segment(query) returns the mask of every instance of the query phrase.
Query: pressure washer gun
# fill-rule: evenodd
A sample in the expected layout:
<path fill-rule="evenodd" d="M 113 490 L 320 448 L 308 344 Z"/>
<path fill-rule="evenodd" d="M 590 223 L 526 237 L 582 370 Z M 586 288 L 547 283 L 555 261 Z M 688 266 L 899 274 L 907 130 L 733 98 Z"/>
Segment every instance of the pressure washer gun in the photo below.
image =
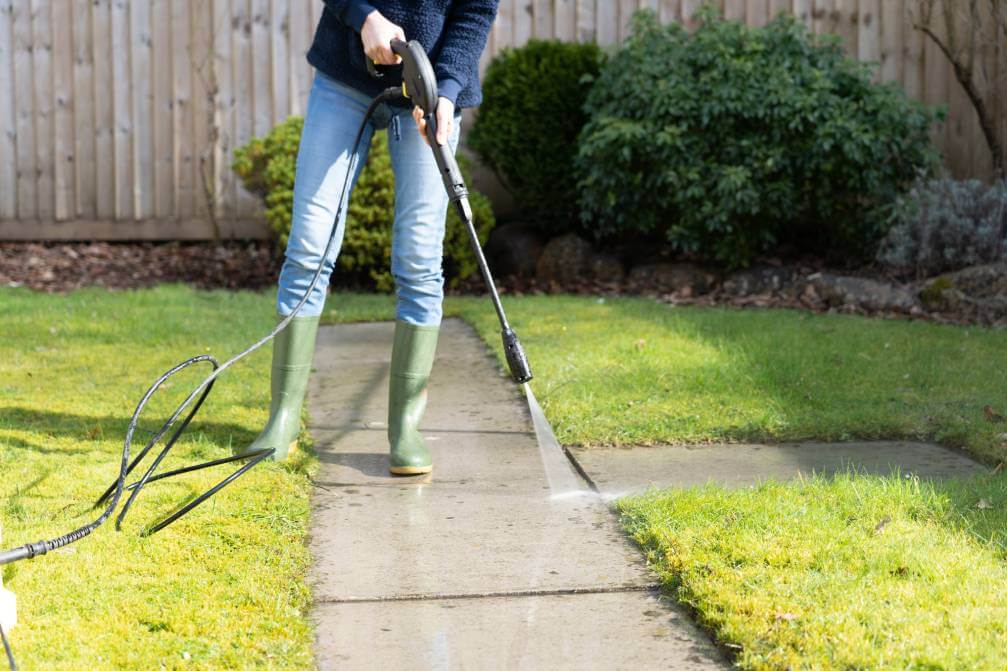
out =
<path fill-rule="evenodd" d="M 524 384 L 533 378 L 526 355 L 517 336 L 509 324 L 475 229 L 467 189 L 450 146 L 437 144 L 436 135 L 436 110 L 439 98 L 435 74 L 425 51 L 418 41 L 391 40 L 391 50 L 402 59 L 402 95 L 422 110 L 426 125 L 426 134 L 449 198 L 467 228 L 480 270 L 490 295 L 501 326 L 504 351 L 511 375 L 515 382 Z M 374 77 L 384 76 L 368 59 L 369 70 Z"/>

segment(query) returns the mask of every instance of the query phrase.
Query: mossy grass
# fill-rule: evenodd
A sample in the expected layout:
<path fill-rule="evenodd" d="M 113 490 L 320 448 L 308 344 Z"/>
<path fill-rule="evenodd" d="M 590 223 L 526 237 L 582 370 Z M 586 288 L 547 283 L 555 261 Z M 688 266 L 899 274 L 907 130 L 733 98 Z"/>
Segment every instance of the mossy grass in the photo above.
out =
<path fill-rule="evenodd" d="M 617 503 L 627 529 L 642 546 L 666 587 L 688 606 L 744 669 L 1007 669 L 1007 606 L 1002 595 L 1007 578 L 1007 477 L 986 476 L 962 482 L 934 483 L 901 476 L 879 477 L 847 473 L 831 479 L 816 478 L 731 491 L 715 486 L 653 492 Z"/>

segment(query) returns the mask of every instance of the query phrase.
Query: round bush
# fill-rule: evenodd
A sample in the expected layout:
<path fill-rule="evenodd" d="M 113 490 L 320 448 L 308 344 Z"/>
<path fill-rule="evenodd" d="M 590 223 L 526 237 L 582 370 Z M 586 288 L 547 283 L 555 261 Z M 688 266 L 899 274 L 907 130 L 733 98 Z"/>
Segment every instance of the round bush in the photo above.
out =
<path fill-rule="evenodd" d="M 836 39 L 815 39 L 791 16 L 780 16 L 762 29 L 724 20 L 712 10 L 703 10 L 693 34 L 674 24 L 662 27 L 650 11 L 636 14 L 631 38 L 599 75 L 585 106 L 591 117 L 581 133 L 577 163 L 583 216 L 600 238 L 656 234 L 666 236 L 676 250 L 735 267 L 784 242 L 799 249 L 861 257 L 872 254 L 890 219 L 890 209 L 921 171 L 932 167 L 935 155 L 927 133 L 935 116 L 893 86 L 872 83 L 870 66 L 845 58 Z"/>
<path fill-rule="evenodd" d="M 345 233 L 337 265 L 337 280 L 349 279 L 352 283 L 386 291 L 393 288 L 394 282 L 390 272 L 392 225 L 394 214 L 394 176 L 387 144 L 387 131 L 375 133 L 366 163 L 350 198 Z M 281 250 L 285 249 L 291 224 L 296 158 L 303 122 L 301 117 L 292 117 L 275 127 L 264 137 L 255 139 L 235 151 L 234 169 L 247 189 L 263 198 L 268 225 Z M 449 285 L 473 275 L 478 268 L 466 228 L 452 207 L 448 212 L 444 245 L 444 272 Z M 477 192 L 469 191 L 473 218 L 480 241 L 484 243 L 495 222 L 488 198 Z M 458 156 L 464 178 L 469 182 L 468 166 L 463 156 Z"/>
<path fill-rule="evenodd" d="M 596 45 L 534 40 L 523 47 L 505 50 L 491 62 L 486 71 L 483 86 L 484 98 L 467 142 L 500 177 L 532 224 L 549 233 L 558 234 L 570 231 L 579 224 L 573 163 L 576 151 L 576 139 L 586 119 L 583 108 L 592 78 L 598 74 L 603 55 Z"/>
<path fill-rule="evenodd" d="M 878 253 L 878 261 L 893 273 L 905 276 L 912 275 L 923 278 L 972 266 L 1007 260 L 1007 180 L 1000 180 L 988 186 L 977 180 L 958 181 L 948 178 L 920 182 L 903 198 L 897 211 L 894 225 L 883 240 Z"/>

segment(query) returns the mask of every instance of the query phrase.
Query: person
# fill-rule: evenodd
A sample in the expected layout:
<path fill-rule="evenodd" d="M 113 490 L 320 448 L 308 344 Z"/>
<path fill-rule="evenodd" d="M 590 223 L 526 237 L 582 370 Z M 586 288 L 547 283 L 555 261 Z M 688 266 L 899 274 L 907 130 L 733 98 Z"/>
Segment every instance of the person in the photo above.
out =
<path fill-rule="evenodd" d="M 265 428 L 246 451 L 272 447 L 275 459 L 284 459 L 299 434 L 301 409 L 309 377 L 319 319 L 324 306 L 326 291 L 345 230 L 346 206 L 335 222 L 342 187 L 354 152 L 356 168 L 349 185 L 351 191 L 365 160 L 374 131 L 389 128 L 389 150 L 395 177 L 395 202 L 391 269 L 396 289 L 396 318 L 390 370 L 388 424 L 391 473 L 404 476 L 431 472 L 432 460 L 418 427 L 426 402 L 426 389 L 434 357 L 442 315 L 443 288 L 442 251 L 448 200 L 432 153 L 426 143 L 425 126 L 420 110 L 381 105 L 366 128 L 359 147 L 353 147 L 356 134 L 370 101 L 388 87 L 401 84 L 401 68 L 392 68 L 379 80 L 369 73 L 367 59 L 384 66 L 395 66 L 400 60 L 390 49 L 392 39 L 418 40 L 427 52 L 437 77 L 436 141 L 457 151 L 461 109 L 481 102 L 478 62 L 497 10 L 497 0 L 429 0 L 421 4 L 404 0 L 327 0 L 307 57 L 315 72 L 297 157 L 291 230 L 279 281 L 277 306 L 280 319 L 289 315 L 306 293 L 320 263 L 323 267 L 319 280 L 301 310 L 273 341 L 270 416 Z M 333 224 L 337 227 L 332 253 L 322 258 Z M 402 130 L 402 120 L 412 115 L 417 132 Z"/>

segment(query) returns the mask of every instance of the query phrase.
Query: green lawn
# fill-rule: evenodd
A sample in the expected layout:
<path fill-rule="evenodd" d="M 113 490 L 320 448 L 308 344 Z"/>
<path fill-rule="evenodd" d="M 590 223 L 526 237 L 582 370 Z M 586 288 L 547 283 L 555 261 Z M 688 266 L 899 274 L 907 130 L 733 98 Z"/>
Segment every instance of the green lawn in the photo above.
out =
<path fill-rule="evenodd" d="M 310 596 L 303 579 L 308 559 L 305 544 L 311 460 L 302 457 L 290 463 L 262 465 L 163 532 L 140 539 L 140 529 L 229 474 L 226 466 L 149 485 L 118 533 L 110 520 L 89 538 L 41 558 L 4 567 L 4 583 L 18 596 L 20 625 L 11 633 L 14 650 L 22 669 L 156 668 L 246 668 L 254 664 L 267 668 L 310 668 L 310 630 L 304 615 Z M 174 287 L 134 292 L 81 291 L 67 296 L 48 296 L 21 290 L 0 290 L 4 337 L 0 341 L 0 520 L 5 548 L 57 535 L 97 516 L 90 506 L 115 475 L 124 431 L 137 399 L 161 372 L 192 354 L 207 352 L 222 358 L 236 352 L 273 324 L 268 296 L 244 293 L 200 292 Z M 227 455 L 232 443 L 249 442 L 268 415 L 268 354 L 263 351 L 221 378 L 187 436 L 171 456 L 169 467 Z M 153 403 L 153 415 L 140 427 L 151 431 L 204 370 L 176 377 L 165 399 Z"/>
<path fill-rule="evenodd" d="M 584 445 L 818 438 L 920 437 L 966 448 L 993 463 L 1004 456 L 999 436 L 1007 427 L 984 419 L 984 404 L 1006 415 L 1007 385 L 998 372 L 1007 368 L 1007 333 L 784 311 L 740 311 L 672 308 L 644 299 L 600 300 L 570 297 L 504 298 L 536 372 L 535 389 L 563 443 Z M 313 460 L 303 453 L 291 463 L 259 467 L 168 530 L 144 540 L 136 535 L 143 527 L 218 480 L 228 470 L 193 474 L 148 487 L 120 533 L 106 524 L 94 536 L 47 557 L 5 567 L 4 580 L 19 596 L 21 622 L 12 639 L 23 668 L 157 667 L 240 668 L 255 664 L 271 668 L 310 668 L 310 632 L 305 616 L 310 597 L 303 579 L 308 558 L 304 543 Z M 5 327 L 0 346 L 0 499 L 4 548 L 51 536 L 93 518 L 90 504 L 115 475 L 123 431 L 136 400 L 157 375 L 184 358 L 204 351 L 226 359 L 273 324 L 271 294 L 203 292 L 172 286 L 134 292 L 80 291 L 64 297 L 0 288 Z M 967 524 L 920 516 L 937 494 L 897 490 L 877 479 L 856 478 L 849 487 L 819 482 L 820 493 L 805 495 L 809 521 L 832 512 L 831 496 L 892 497 L 890 533 L 880 534 L 864 559 L 869 564 L 930 532 L 935 560 L 975 562 L 992 595 L 1002 590 L 1003 550 L 976 540 Z M 263 350 L 225 374 L 171 462 L 173 466 L 228 454 L 232 445 L 249 442 L 267 417 L 269 354 Z M 716 525 L 722 509 L 768 511 L 801 493 L 783 487 L 742 493 L 681 492 L 626 513 L 638 530 L 649 528 L 656 539 L 678 537 L 669 524 Z M 755 608 L 746 606 L 725 577 L 710 587 L 752 620 L 750 628 L 720 626 L 713 599 L 696 603 L 702 619 L 748 654 L 766 654 Z M 337 294 L 329 301 L 327 320 L 344 321 L 392 317 L 392 300 L 386 296 Z M 499 356 L 499 332 L 486 299 L 451 298 L 445 309 L 472 322 Z M 722 501 L 688 516 L 643 518 L 643 511 L 716 496 Z M 194 371 L 175 381 L 152 415 L 167 413 L 203 371 Z M 857 565 L 847 560 L 823 564 L 822 585 L 840 578 Z M 1006 502 L 992 483 L 989 534 Z M 713 562 L 728 546 L 689 550 Z M 772 527 L 781 534 L 801 534 L 786 516 Z M 795 542 L 791 558 L 797 571 L 806 549 Z M 939 551 L 956 542 L 967 550 L 958 557 Z M 737 524 L 757 529 L 759 520 L 739 517 Z M 903 539 L 909 521 L 923 525 Z M 979 482 L 961 486 L 964 493 L 979 491 Z M 149 431 L 159 424 L 152 416 L 142 427 Z"/>
<path fill-rule="evenodd" d="M 713 486 L 682 491 L 656 492 L 618 502 L 626 527 L 645 550 L 661 578 L 734 655 L 738 666 L 745 669 L 922 669 L 1001 670 L 1007 667 L 1007 487 L 1005 477 L 986 476 L 962 483 L 930 484 L 898 477 L 846 477 L 815 479 L 730 492 Z"/>

